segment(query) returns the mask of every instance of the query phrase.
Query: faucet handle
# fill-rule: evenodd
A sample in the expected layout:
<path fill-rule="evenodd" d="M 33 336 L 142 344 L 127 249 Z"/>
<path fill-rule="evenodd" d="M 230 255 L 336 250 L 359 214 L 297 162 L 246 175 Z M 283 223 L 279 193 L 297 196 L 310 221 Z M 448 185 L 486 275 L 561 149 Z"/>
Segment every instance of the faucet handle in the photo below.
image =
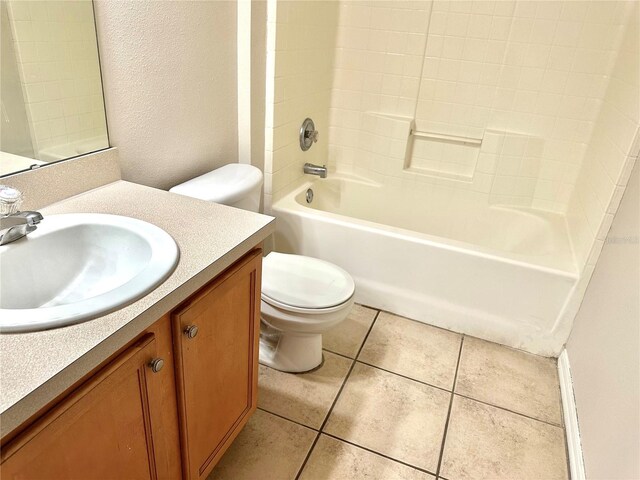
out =
<path fill-rule="evenodd" d="M 12 215 L 18 212 L 23 200 L 23 193 L 12 187 L 4 185 L 0 185 L 0 216 Z"/>
<path fill-rule="evenodd" d="M 299 139 L 300 147 L 302 151 L 307 151 L 312 145 L 318 141 L 318 132 L 312 119 L 306 118 L 302 124 L 299 134 Z"/>
<path fill-rule="evenodd" d="M 309 131 L 305 132 L 305 136 L 314 143 L 317 143 L 319 134 L 320 133 L 316 130 L 312 130 L 314 131 Z"/>

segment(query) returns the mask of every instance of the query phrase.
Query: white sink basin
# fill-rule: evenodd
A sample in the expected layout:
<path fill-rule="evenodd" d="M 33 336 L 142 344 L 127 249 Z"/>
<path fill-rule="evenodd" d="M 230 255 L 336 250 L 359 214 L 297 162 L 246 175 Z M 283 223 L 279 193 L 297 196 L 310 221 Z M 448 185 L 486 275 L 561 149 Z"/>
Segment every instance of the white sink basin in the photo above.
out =
<path fill-rule="evenodd" d="M 100 214 L 63 214 L 45 216 L 36 230 L 20 240 L 0 247 L 0 331 L 4 333 L 43 330 L 85 321 L 107 313 L 134 301 L 152 290 L 165 280 L 175 268 L 179 254 L 175 241 L 163 229 L 143 221 L 123 216 Z"/>

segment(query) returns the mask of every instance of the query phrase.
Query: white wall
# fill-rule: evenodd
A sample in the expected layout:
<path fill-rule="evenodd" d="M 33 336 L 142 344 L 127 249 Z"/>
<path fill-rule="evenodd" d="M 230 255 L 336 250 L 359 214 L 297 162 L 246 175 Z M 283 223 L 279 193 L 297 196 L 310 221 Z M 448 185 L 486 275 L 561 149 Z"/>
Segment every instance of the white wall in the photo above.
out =
<path fill-rule="evenodd" d="M 119 149 L 123 179 L 164 189 L 225 164 L 238 161 L 236 43 L 236 3 L 229 1 L 148 1 L 144 2 L 97 0 L 95 6 L 110 142 Z"/>
<path fill-rule="evenodd" d="M 571 368 L 587 479 L 640 479 L 640 356 L 640 224 L 640 164 L 636 161 L 629 183 L 608 235 L 594 273 L 577 316 L 566 348 Z"/>
<path fill-rule="evenodd" d="M 265 89 L 266 65 L 267 1 L 253 1 L 251 9 L 251 163 L 264 171 L 265 141 Z"/>

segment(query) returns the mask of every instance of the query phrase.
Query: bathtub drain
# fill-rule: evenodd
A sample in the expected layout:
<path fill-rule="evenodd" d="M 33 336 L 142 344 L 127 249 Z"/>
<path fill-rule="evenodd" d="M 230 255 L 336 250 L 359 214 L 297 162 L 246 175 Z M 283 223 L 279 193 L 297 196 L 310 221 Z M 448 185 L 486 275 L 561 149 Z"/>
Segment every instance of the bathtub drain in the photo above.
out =
<path fill-rule="evenodd" d="M 310 187 L 306 192 L 306 202 L 308 203 L 312 203 L 314 197 L 314 193 L 312 189 Z"/>

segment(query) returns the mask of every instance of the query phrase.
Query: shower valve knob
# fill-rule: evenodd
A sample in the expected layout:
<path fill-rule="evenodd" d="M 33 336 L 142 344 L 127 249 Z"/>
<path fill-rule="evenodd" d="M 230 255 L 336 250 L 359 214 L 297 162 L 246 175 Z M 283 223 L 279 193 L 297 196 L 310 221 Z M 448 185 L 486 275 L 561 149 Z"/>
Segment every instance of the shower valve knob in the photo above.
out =
<path fill-rule="evenodd" d="M 302 124 L 299 134 L 299 139 L 300 147 L 302 151 L 307 151 L 312 145 L 318 141 L 318 132 L 312 119 L 306 118 Z"/>
<path fill-rule="evenodd" d="M 318 139 L 319 133 L 317 130 L 313 130 L 313 131 L 306 132 L 306 137 L 314 143 L 317 143 Z"/>

